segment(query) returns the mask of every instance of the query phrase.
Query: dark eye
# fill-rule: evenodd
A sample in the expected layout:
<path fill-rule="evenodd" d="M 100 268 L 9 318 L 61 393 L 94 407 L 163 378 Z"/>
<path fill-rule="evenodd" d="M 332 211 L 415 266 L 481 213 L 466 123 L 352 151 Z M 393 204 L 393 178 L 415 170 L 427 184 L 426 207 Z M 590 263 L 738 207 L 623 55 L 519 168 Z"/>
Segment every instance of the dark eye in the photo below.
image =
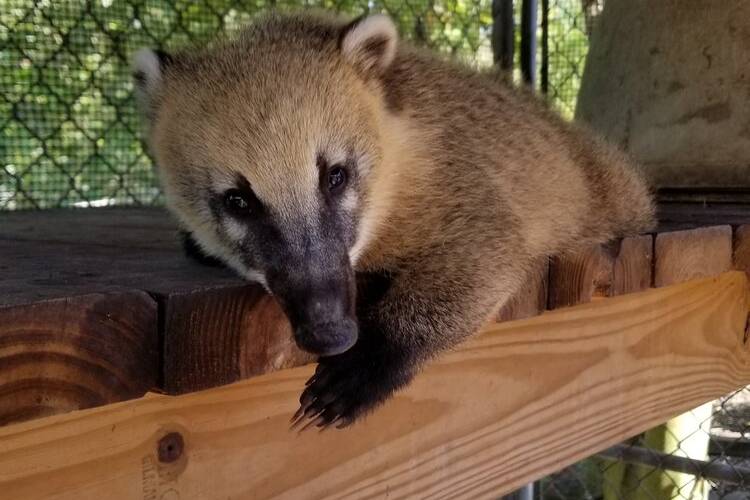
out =
<path fill-rule="evenodd" d="M 225 192 L 224 197 L 224 204 L 227 210 L 236 215 L 248 215 L 251 211 L 251 201 L 245 193 L 237 189 L 230 189 Z"/>
<path fill-rule="evenodd" d="M 341 167 L 333 167 L 328 173 L 328 189 L 333 192 L 341 190 L 345 186 L 347 179 L 347 173 L 345 169 Z"/>

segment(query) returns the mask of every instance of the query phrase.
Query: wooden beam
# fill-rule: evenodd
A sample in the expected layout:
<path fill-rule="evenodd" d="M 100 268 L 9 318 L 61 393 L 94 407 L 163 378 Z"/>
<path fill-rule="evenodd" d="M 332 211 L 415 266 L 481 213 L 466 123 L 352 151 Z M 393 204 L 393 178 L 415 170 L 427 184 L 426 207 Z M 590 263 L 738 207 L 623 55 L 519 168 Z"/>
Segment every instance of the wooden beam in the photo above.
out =
<path fill-rule="evenodd" d="M 287 321 L 274 301 L 257 286 L 250 286 L 229 270 L 202 266 L 184 257 L 174 222 L 162 208 L 109 208 L 93 210 L 57 210 L 3 214 L 0 238 L 0 330 L 4 321 L 3 308 L 13 308 L 14 317 L 21 315 L 33 321 L 40 311 L 52 307 L 46 327 L 49 334 L 60 311 L 54 304 L 79 303 L 87 297 L 111 296 L 156 298 L 158 303 L 151 301 L 152 313 L 127 319 L 141 330 L 142 344 L 163 354 L 162 359 L 141 356 L 141 362 L 153 362 L 149 379 L 134 392 L 121 393 L 119 400 L 104 396 L 100 389 L 89 395 L 72 395 L 74 385 L 81 391 L 92 382 L 91 374 L 76 383 L 72 380 L 65 387 L 66 397 L 47 397 L 23 380 L 8 380 L 9 369 L 0 365 L 0 425 L 11 421 L 112 402 L 141 395 L 158 381 L 161 390 L 176 394 L 217 386 L 276 369 L 304 364 L 313 359 L 294 346 Z M 16 359 L 19 355 L 40 357 L 29 342 L 14 345 Z M 116 361 L 117 348 L 102 353 L 101 365 L 107 366 Z M 87 308 L 67 308 L 68 324 L 84 322 L 86 318 L 71 320 L 74 310 L 84 314 Z M 110 299 L 114 317 L 129 308 Z M 2 390 L 9 390 L 13 383 L 14 399 L 4 398 Z M 16 409 L 10 407 L 13 399 L 20 404 Z M 71 339 L 62 335 L 60 344 Z M 39 366 L 35 373 L 45 373 Z M 76 373 L 75 365 L 68 372 Z M 40 398 L 40 404 L 30 403 Z"/>
<path fill-rule="evenodd" d="M 549 268 L 549 259 L 546 258 L 539 262 L 530 274 L 525 284 L 518 294 L 510 299 L 500 310 L 497 317 L 498 321 L 509 321 L 528 318 L 536 316 L 545 311 L 547 307 L 548 284 Z"/>
<path fill-rule="evenodd" d="M 66 299 L 48 300 L 26 306 L 0 306 L 0 425 L 23 420 L 107 404 L 140 397 L 157 386 L 159 367 L 157 336 L 157 305 L 147 294 L 139 292 L 84 295 Z"/>
<path fill-rule="evenodd" d="M 533 319 L 490 326 L 485 333 L 430 366 L 410 387 L 362 423 L 342 431 L 291 433 L 286 427 L 299 393 L 313 366 L 284 370 L 220 388 L 178 397 L 157 396 L 0 428 L 0 490 L 6 498 L 64 499 L 109 498 L 403 498 L 407 496 L 493 498 L 649 428 L 677 414 L 750 383 L 750 354 L 742 341 L 747 317 L 747 279 L 742 272 L 730 272 L 717 277 L 610 299 L 548 313 Z"/>
<path fill-rule="evenodd" d="M 705 228 L 663 233 L 656 235 L 654 252 L 655 262 L 654 280 L 657 287 L 673 285 L 693 279 L 717 275 L 732 268 L 732 231 L 730 226 L 716 226 Z M 696 432 L 696 425 L 705 430 L 709 429 L 714 406 L 710 401 L 645 432 L 641 439 L 642 445 L 665 454 L 684 453 L 694 459 L 708 460 L 709 432 Z M 642 482 L 647 491 L 652 491 L 654 500 L 666 500 L 681 496 L 681 492 L 692 491 L 686 498 L 703 499 L 708 488 L 704 478 L 697 478 L 690 474 L 654 470 L 638 465 L 618 463 L 606 473 L 614 475 L 606 479 L 610 488 L 619 490 L 612 495 L 627 497 L 623 492 L 633 480 Z M 614 478 L 621 477 L 621 483 Z"/>
<path fill-rule="evenodd" d="M 168 294 L 194 291 L 202 289 L 242 285 L 244 281 L 228 270 L 204 266 L 185 258 L 175 224 L 163 209 L 151 208 L 120 208 L 88 210 L 52 210 L 3 213 L 0 228 L 0 306 L 29 304 L 43 300 L 72 297 L 97 293 L 110 293 L 139 291 Z"/>
<path fill-rule="evenodd" d="M 303 365 L 312 362 L 316 357 L 302 351 L 296 346 L 288 320 L 275 300 L 258 285 L 245 285 L 171 294 L 159 297 L 164 304 L 164 391 L 169 394 L 181 394 L 218 386 L 280 369 Z"/>
<path fill-rule="evenodd" d="M 688 280 L 718 275 L 731 269 L 733 249 L 732 230 L 730 226 L 715 226 L 703 228 L 657 234 L 655 242 L 655 262 L 654 281 L 656 287 L 680 283 Z"/>
<path fill-rule="evenodd" d="M 595 298 L 610 297 L 645 290 L 650 287 L 652 274 L 652 253 L 653 239 L 649 234 L 613 242 L 608 245 L 595 245 L 577 253 L 560 255 L 551 259 L 550 268 L 548 305 L 551 310 L 588 302 Z"/>

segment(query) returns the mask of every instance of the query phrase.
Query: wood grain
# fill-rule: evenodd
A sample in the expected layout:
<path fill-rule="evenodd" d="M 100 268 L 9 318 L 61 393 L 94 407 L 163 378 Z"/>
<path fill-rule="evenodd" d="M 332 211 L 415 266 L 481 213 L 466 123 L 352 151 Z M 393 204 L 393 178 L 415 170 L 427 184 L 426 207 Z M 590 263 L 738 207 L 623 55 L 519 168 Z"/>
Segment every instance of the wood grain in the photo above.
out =
<path fill-rule="evenodd" d="M 651 427 L 676 414 L 750 383 L 750 355 L 742 342 L 747 312 L 747 279 L 743 273 L 731 272 L 719 277 L 618 297 L 549 313 L 533 319 L 490 326 L 485 333 L 432 365 L 407 389 L 364 422 L 346 430 L 296 435 L 287 430 L 288 420 L 312 366 L 284 370 L 225 387 L 179 397 L 158 396 L 0 428 L 0 489 L 7 498 L 63 499 L 142 498 L 222 499 L 227 498 L 493 498 Z"/>
<path fill-rule="evenodd" d="M 32 305 L 0 308 L 0 425 L 27 419 L 102 405 L 139 397 L 156 387 L 159 368 L 157 342 L 157 305 L 147 294 L 135 293 L 105 295 L 99 294 L 47 301 Z"/>
<path fill-rule="evenodd" d="M 592 246 L 580 252 L 553 257 L 550 262 L 550 278 L 548 304 L 549 310 L 588 302 L 596 298 L 608 297 L 645 290 L 651 286 L 652 260 L 652 236 L 644 235 L 613 242 L 607 245 Z"/>
<path fill-rule="evenodd" d="M 538 315 L 545 311 L 547 306 L 549 263 L 549 259 L 543 259 L 534 268 L 520 292 L 509 300 L 500 310 L 497 316 L 497 321 L 509 321 L 530 318 Z"/>
<path fill-rule="evenodd" d="M 714 276 L 732 269 L 732 230 L 730 226 L 715 226 L 690 230 L 661 233 L 656 236 L 655 245 L 655 265 L 654 278 L 655 286 L 659 287 L 683 282 L 688 280 Z"/>
<path fill-rule="evenodd" d="M 642 235 L 636 237 L 626 238 L 622 240 L 617 257 L 615 259 L 613 267 L 613 281 L 611 291 L 614 296 L 646 290 L 652 286 L 653 270 L 653 252 L 654 238 L 650 235 Z"/>
<path fill-rule="evenodd" d="M 0 306 L 25 304 L 57 298 L 65 298 L 96 293 L 128 292 L 138 290 L 153 293 L 182 293 L 221 286 L 239 286 L 243 281 L 228 270 L 207 267 L 188 260 L 183 253 L 175 224 L 163 209 L 151 208 L 116 208 L 118 209 L 56 210 L 37 212 L 3 213 L 0 229 Z"/>
<path fill-rule="evenodd" d="M 657 234 L 655 242 L 655 286 L 660 287 L 678 284 L 690 280 L 719 274 L 732 268 L 732 230 L 730 226 L 717 226 L 690 230 Z M 646 446 L 668 454 L 681 450 L 689 456 L 698 459 L 708 460 L 709 433 L 695 431 L 695 421 L 701 422 L 702 427 L 707 429 L 711 427 L 710 423 L 713 410 L 711 402 L 691 409 L 689 413 L 676 416 L 663 424 L 648 430 L 642 438 Z M 658 492 L 655 498 L 662 499 L 672 498 L 688 488 L 694 488 L 695 492 L 708 491 L 708 485 L 704 479 L 696 478 L 690 474 L 656 472 L 648 475 L 650 469 L 627 464 L 626 473 L 639 478 L 647 476 L 643 481 L 648 490 Z"/>
<path fill-rule="evenodd" d="M 75 299 L 83 295 L 147 293 L 159 300 L 160 317 L 144 315 L 139 324 L 153 337 L 147 340 L 149 346 L 159 339 L 163 358 L 158 369 L 160 388 L 171 393 L 183 393 L 228 383 L 257 374 L 309 362 L 312 358 L 298 350 L 292 341 L 287 321 L 274 301 L 256 287 L 248 286 L 229 270 L 202 266 L 185 258 L 175 224 L 162 208 L 118 208 L 88 210 L 59 210 L 4 214 L 0 230 L 0 306 L 29 306 L 29 314 L 35 314 L 35 304 L 56 299 Z M 17 397 L 25 400 L 36 398 L 34 390 L 20 397 L 24 390 L 19 386 Z"/>
<path fill-rule="evenodd" d="M 165 303 L 164 336 L 164 390 L 169 394 L 180 394 L 223 385 L 252 376 L 312 362 L 315 357 L 298 349 L 294 342 L 290 325 L 278 303 L 258 285 L 226 287 L 180 294 L 171 294 L 160 299 Z"/>

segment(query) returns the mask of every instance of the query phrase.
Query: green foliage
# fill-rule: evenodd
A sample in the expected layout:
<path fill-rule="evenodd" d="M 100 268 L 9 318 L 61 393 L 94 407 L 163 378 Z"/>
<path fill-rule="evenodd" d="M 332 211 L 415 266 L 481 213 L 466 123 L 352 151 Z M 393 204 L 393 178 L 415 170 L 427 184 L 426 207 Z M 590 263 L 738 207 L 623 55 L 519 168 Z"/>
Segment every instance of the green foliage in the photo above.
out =
<path fill-rule="evenodd" d="M 13 209 L 160 203 L 160 196 L 150 160 L 140 139 L 139 120 L 133 105 L 133 91 L 128 64 L 132 53 L 142 46 L 170 48 L 206 41 L 220 33 L 233 32 L 259 12 L 269 8 L 323 7 L 356 15 L 368 12 L 387 12 L 398 22 L 402 36 L 483 67 L 490 64 L 491 0 L 138 0 L 0 0 L 0 209 Z M 573 103 L 577 80 L 566 81 L 567 60 L 555 59 L 553 67 L 561 66 L 552 79 L 560 82 L 558 94 Z M 568 36 L 569 31 L 561 20 L 554 36 Z M 577 0 L 558 0 L 572 7 Z"/>

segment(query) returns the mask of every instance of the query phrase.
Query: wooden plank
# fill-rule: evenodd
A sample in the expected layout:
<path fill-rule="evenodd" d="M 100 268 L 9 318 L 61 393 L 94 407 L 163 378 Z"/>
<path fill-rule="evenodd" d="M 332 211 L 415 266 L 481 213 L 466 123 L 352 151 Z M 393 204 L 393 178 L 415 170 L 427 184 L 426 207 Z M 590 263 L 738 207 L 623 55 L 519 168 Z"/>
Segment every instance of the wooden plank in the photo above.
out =
<path fill-rule="evenodd" d="M 27 419 L 102 405 L 139 397 L 156 387 L 159 368 L 157 342 L 157 305 L 146 293 L 103 295 L 99 294 L 47 301 L 32 305 L 0 308 L 0 425 Z"/>
<path fill-rule="evenodd" d="M 3 214 L 0 229 L 0 306 L 26 304 L 44 300 L 97 293 L 125 292 L 139 290 L 154 293 L 181 293 L 221 286 L 239 286 L 243 281 L 226 269 L 219 269 L 202 266 L 186 258 L 183 253 L 175 224 L 163 209 L 120 208 L 116 209 L 60 210 Z"/>
<path fill-rule="evenodd" d="M 434 363 L 406 390 L 365 421 L 343 431 L 309 432 L 298 436 L 287 429 L 289 416 L 296 408 L 298 395 L 313 366 L 284 370 L 225 387 L 179 397 L 159 396 L 0 428 L 0 489 L 7 498 L 64 499 L 134 498 L 360 498 L 447 497 L 494 498 L 640 432 L 676 414 L 750 383 L 750 354 L 742 342 L 747 312 L 747 279 L 743 273 L 731 272 L 719 277 L 618 297 L 548 313 L 533 319 L 490 326 L 484 334 Z"/>
<path fill-rule="evenodd" d="M 733 247 L 733 268 L 737 270 L 745 272 L 750 277 L 750 225 L 743 225 L 736 228 L 734 232 Z"/>
<path fill-rule="evenodd" d="M 615 260 L 613 268 L 613 281 L 611 291 L 614 296 L 646 290 L 652 286 L 653 264 L 653 248 L 654 240 L 652 235 L 643 235 L 622 240 L 618 255 Z"/>
<path fill-rule="evenodd" d="M 655 262 L 654 281 L 656 287 L 664 286 L 683 282 L 689 280 L 718 275 L 732 269 L 732 230 L 730 226 L 715 226 L 705 228 L 657 234 L 655 242 Z"/>
<path fill-rule="evenodd" d="M 119 292 L 133 290 L 164 293 L 185 293 L 203 288 L 241 285 L 242 281 L 229 271 L 207 268 L 190 262 L 183 256 L 176 233 L 176 225 L 163 208 L 130 208 L 40 211 L 3 213 L 0 227 L 0 305 L 15 305 L 43 300 L 95 293 Z M 718 221 L 724 224 L 750 224 L 750 205 L 660 204 L 661 228 L 714 224 Z"/>
<path fill-rule="evenodd" d="M 510 299 L 501 309 L 497 316 L 497 321 L 509 321 L 530 318 L 538 315 L 546 310 L 548 290 L 549 260 L 544 258 L 532 271 L 526 283 L 518 294 Z"/>
<path fill-rule="evenodd" d="M 313 361 L 315 357 L 298 349 L 294 342 L 290 325 L 278 303 L 257 285 L 228 287 L 171 295 L 161 298 L 165 303 L 164 338 L 164 390 L 170 394 L 179 394 L 213 387 L 284 368 L 303 365 Z"/>
<path fill-rule="evenodd" d="M 611 296 L 611 289 L 613 278 L 614 256 L 612 247 L 596 245 L 576 253 L 553 256 L 550 261 L 550 279 L 548 303 L 549 310 L 589 302 L 595 297 L 604 297 Z"/>
<path fill-rule="evenodd" d="M 651 286 L 652 258 L 652 237 L 648 235 L 625 239 L 606 245 L 598 245 L 574 254 L 566 254 L 552 258 L 550 264 L 550 281 L 548 303 L 550 310 L 588 302 L 596 298 L 608 297 L 645 290 Z"/>
<path fill-rule="evenodd" d="M 693 279 L 717 275 L 732 268 L 732 231 L 730 226 L 711 227 L 657 234 L 655 242 L 655 286 L 660 287 L 673 285 Z M 643 445 L 659 452 L 669 454 L 680 448 L 692 458 L 707 460 L 710 437 L 706 432 L 695 433 L 695 424 L 697 420 L 706 429 L 711 427 L 710 422 L 713 411 L 713 406 L 710 402 L 691 409 L 689 413 L 677 416 L 661 425 L 646 431 L 642 438 Z M 643 480 L 649 491 L 659 492 L 655 498 L 662 499 L 674 498 L 687 488 L 695 488 L 695 491 L 707 491 L 708 486 L 704 479 L 696 479 L 692 474 L 672 473 L 668 475 L 657 471 Z M 619 465 L 625 468 L 625 476 L 630 475 L 642 478 L 645 472 L 642 467 L 630 465 Z M 689 367 L 691 361 L 686 361 Z"/>
<path fill-rule="evenodd" d="M 158 298 L 163 316 L 147 329 L 154 333 L 149 342 L 156 342 L 158 325 L 164 357 L 160 380 L 161 388 L 171 393 L 182 393 L 223 384 L 276 369 L 308 363 L 312 358 L 298 350 L 292 341 L 287 322 L 274 301 L 227 270 L 203 266 L 191 261 L 184 256 L 174 223 L 163 209 L 120 208 L 96 210 L 59 210 L 5 214 L 0 229 L 0 307 L 29 305 L 33 315 L 33 304 L 59 298 L 72 298 L 93 294 L 126 294 L 136 291 L 144 291 Z M 32 390 L 24 398 L 36 397 Z"/>

